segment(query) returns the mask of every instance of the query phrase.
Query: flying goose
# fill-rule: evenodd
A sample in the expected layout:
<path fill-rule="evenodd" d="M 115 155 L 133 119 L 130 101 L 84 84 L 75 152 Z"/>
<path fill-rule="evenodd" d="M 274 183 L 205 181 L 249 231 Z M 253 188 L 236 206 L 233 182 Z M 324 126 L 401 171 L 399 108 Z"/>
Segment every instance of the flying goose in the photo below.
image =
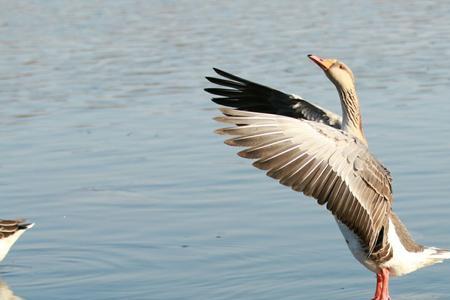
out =
<path fill-rule="evenodd" d="M 438 263 L 450 257 L 448 250 L 422 246 L 414 241 L 404 225 L 393 211 L 392 179 L 389 171 L 369 152 L 367 142 L 363 129 L 359 102 L 355 87 L 355 78 L 349 67 L 335 59 L 327 59 L 312 55 L 307 56 L 320 67 L 337 89 L 341 101 L 342 118 L 335 114 L 303 99 L 244 79 L 218 69 L 213 70 L 224 78 L 206 77 L 210 82 L 226 88 L 206 88 L 207 92 L 220 96 L 212 99 L 215 103 L 233 108 L 220 108 L 224 116 L 216 117 L 217 121 L 234 125 L 233 127 L 218 129 L 216 133 L 233 136 L 224 142 L 229 145 L 247 147 L 237 154 L 243 158 L 258 159 L 252 164 L 257 168 L 267 171 L 267 175 L 296 191 L 315 198 L 320 205 L 325 205 L 333 215 L 353 256 L 368 269 L 376 274 L 377 282 L 374 300 L 390 300 L 388 285 L 390 276 L 399 276 L 407 274 L 420 268 Z"/>
<path fill-rule="evenodd" d="M 27 223 L 22 219 L 18 219 L 16 220 L 0 220 L 0 261 L 2 261 L 8 253 L 11 247 L 26 230 L 34 226 L 34 223 Z"/>

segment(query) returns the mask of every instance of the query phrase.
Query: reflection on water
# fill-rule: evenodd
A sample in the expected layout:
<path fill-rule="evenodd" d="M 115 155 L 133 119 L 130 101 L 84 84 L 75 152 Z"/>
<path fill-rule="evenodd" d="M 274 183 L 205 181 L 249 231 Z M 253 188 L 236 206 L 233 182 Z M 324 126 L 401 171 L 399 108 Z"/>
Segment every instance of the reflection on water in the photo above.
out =
<path fill-rule="evenodd" d="M 449 106 L 450 60 L 449 21 L 450 7 L 433 0 L 420 1 L 411 5 L 410 1 L 259 1 L 257 6 L 254 1 L 24 1 L 3 1 L 0 13 L 0 192 L 2 202 L 1 218 L 25 217 L 39 225 L 20 239 L 4 262 L 10 270 L 2 276 L 22 298 L 41 299 L 271 299 L 370 299 L 376 279 L 353 259 L 331 217 L 309 199 L 280 186 L 238 158 L 234 150 L 224 146 L 221 137 L 214 136 L 216 108 L 203 90 L 214 66 L 302 96 L 334 111 L 340 111 L 338 98 L 332 85 L 305 56 L 309 53 L 342 59 L 356 74 L 366 132 L 371 148 L 394 175 L 395 209 L 421 243 L 449 248 L 450 140 Z M 433 295 L 434 299 L 448 299 L 450 268 L 448 262 L 391 282 L 393 298 L 405 299 L 411 295 Z"/>
<path fill-rule="evenodd" d="M 19 297 L 14 294 L 14 293 L 4 281 L 0 280 L 0 300 L 23 300 L 24 298 Z"/>

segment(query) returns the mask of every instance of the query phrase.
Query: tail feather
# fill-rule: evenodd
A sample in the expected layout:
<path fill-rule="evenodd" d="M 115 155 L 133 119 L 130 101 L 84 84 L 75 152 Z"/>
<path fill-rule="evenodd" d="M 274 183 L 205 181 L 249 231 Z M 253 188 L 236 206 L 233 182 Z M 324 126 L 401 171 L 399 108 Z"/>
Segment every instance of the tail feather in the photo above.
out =
<path fill-rule="evenodd" d="M 34 225 L 34 223 L 21 223 L 23 224 L 19 224 L 18 227 L 19 230 L 25 230 L 33 227 Z"/>
<path fill-rule="evenodd" d="M 428 248 L 434 252 L 430 253 L 430 258 L 442 261 L 442 260 L 446 259 L 450 259 L 450 251 L 445 249 L 433 248 Z"/>
<path fill-rule="evenodd" d="M 7 228 L 5 232 L 5 227 L 0 227 L 4 230 L 0 232 L 0 261 L 2 261 L 9 251 L 10 249 L 13 245 L 25 231 L 25 230 L 30 228 L 35 224 L 33 223 L 26 223 L 25 224 L 23 220 L 14 221 L 16 225 L 14 225 L 14 231 L 8 231 L 8 229 Z M 3 223 L 9 224 L 11 221 L 4 221 L 3 219 Z"/>

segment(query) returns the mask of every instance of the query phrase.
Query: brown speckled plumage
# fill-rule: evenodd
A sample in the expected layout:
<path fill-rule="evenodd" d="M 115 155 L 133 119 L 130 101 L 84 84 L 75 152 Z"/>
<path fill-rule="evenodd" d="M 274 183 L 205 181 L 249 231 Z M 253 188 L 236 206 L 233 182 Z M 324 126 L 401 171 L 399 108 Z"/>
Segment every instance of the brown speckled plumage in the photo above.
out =
<path fill-rule="evenodd" d="M 25 223 L 25 219 L 9 220 L 1 220 L 0 218 L 0 239 L 6 238 L 12 235 L 18 231 L 21 230 L 27 229 L 30 224 L 31 223 Z"/>

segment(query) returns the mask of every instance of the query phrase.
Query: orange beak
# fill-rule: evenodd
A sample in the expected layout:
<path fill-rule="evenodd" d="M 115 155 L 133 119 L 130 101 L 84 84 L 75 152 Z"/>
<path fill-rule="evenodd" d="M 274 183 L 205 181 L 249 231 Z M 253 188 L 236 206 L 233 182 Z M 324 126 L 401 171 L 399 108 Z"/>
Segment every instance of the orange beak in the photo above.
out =
<path fill-rule="evenodd" d="M 322 58 L 311 54 L 309 54 L 308 57 L 309 58 L 325 71 L 326 71 L 334 64 L 335 60 Z"/>

